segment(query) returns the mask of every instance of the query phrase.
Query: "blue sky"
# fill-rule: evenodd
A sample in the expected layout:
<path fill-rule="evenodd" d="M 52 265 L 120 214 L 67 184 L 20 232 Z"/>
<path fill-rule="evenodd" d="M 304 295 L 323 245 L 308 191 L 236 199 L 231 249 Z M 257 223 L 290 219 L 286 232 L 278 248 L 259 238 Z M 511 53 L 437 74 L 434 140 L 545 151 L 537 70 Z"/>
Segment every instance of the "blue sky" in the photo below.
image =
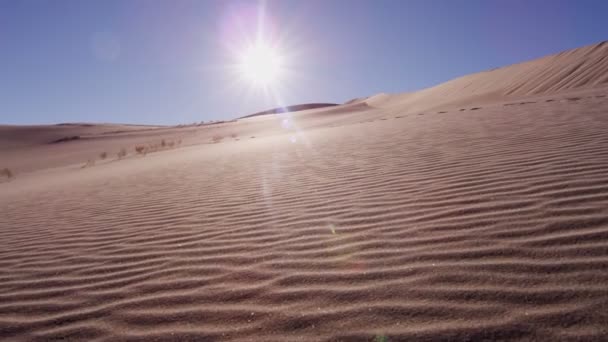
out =
<path fill-rule="evenodd" d="M 338 1 L 302 1 L 280 0 L 261 2 L 250 1 L 108 0 L 0 0 L 0 124 L 21 124 L 76 122 L 104 122 L 170 124 L 229 119 L 279 105 L 313 102 L 341 102 L 382 92 L 406 92 L 428 87 L 462 75 L 519 62 L 608 39 L 606 20 L 608 1 L 467 1 L 463 0 L 383 1 L 342 0 Z M 260 8 L 264 8 L 264 29 L 269 38 L 281 46 L 289 71 L 271 96 L 265 90 L 239 83 L 234 73 L 235 55 L 246 40 L 256 36 Z"/>

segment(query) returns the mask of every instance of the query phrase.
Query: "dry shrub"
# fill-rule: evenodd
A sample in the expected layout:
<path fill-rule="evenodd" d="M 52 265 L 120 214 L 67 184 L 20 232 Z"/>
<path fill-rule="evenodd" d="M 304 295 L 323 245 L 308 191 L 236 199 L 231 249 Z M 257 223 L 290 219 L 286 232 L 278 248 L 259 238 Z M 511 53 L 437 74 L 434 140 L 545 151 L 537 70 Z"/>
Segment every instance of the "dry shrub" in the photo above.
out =
<path fill-rule="evenodd" d="M 216 135 L 212 137 L 212 142 L 215 143 L 219 143 L 223 138 L 223 137 L 219 135 Z"/>
<path fill-rule="evenodd" d="M 147 150 L 146 146 L 142 145 L 136 145 L 135 147 L 135 151 L 139 154 L 146 154 Z"/>
<path fill-rule="evenodd" d="M 127 154 L 127 152 L 125 148 L 121 148 L 121 149 L 117 154 L 118 159 L 120 159 L 124 158 Z"/>
<path fill-rule="evenodd" d="M 99 158 L 103 160 L 107 158 L 107 152 L 102 152 L 101 154 L 100 152 Z"/>
<path fill-rule="evenodd" d="M 161 141 L 161 147 L 165 148 L 167 144 L 165 140 L 163 138 Z"/>
<path fill-rule="evenodd" d="M 3 168 L 5 169 L 0 170 L 0 176 L 7 177 L 5 178 L 10 179 L 14 177 L 14 176 L 13 172 L 9 169 L 7 168 Z"/>

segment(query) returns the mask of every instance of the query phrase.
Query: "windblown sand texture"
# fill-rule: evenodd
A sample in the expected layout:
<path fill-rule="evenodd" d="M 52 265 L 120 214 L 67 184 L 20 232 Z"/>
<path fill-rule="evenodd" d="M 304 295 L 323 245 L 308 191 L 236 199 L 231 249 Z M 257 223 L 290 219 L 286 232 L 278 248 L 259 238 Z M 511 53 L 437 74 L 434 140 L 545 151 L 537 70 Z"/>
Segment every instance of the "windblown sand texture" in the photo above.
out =
<path fill-rule="evenodd" d="M 0 339 L 10 341 L 48 340 L 157 341 L 169 340 L 248 341 L 561 340 L 608 340 L 608 44 L 603 43 L 516 65 L 467 76 L 416 93 L 374 96 L 344 105 L 283 114 L 259 116 L 226 123 L 178 128 L 84 125 L 0 128 L 0 167 L 12 168 L 16 177 L 0 181 Z M 159 143 L 160 138 L 183 143 L 144 156 L 133 152 L 134 145 Z M 52 144 L 58 137 L 75 135 L 81 139 Z M 123 146 L 129 153 L 120 160 L 114 155 Z M 97 163 L 82 168 L 90 157 Z M 96 157 L 107 150 L 105 161 Z"/>

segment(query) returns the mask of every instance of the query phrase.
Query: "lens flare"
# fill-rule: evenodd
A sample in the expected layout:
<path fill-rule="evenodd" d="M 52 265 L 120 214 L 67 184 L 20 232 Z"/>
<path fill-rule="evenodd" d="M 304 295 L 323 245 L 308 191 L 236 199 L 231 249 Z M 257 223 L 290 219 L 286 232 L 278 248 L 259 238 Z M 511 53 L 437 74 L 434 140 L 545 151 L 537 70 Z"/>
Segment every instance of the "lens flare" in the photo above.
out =
<path fill-rule="evenodd" d="M 262 86 L 272 86 L 280 81 L 283 65 L 283 58 L 278 49 L 262 42 L 257 42 L 255 45 L 248 47 L 242 55 L 239 62 L 238 69 L 243 78 L 255 85 Z"/>

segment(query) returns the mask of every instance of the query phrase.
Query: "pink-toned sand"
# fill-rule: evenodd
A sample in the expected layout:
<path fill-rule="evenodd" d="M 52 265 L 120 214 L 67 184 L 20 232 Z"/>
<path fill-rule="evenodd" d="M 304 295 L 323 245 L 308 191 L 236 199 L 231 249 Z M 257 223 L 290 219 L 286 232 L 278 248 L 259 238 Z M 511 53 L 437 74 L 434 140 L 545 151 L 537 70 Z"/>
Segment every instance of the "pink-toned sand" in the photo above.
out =
<path fill-rule="evenodd" d="M 0 127 L 0 168 L 10 168 L 15 177 L 0 179 L 0 340 L 160 341 L 164 340 L 245 341 L 566 340 L 608 340 L 608 44 L 603 43 L 487 72 L 470 75 L 416 93 L 372 96 L 340 106 L 276 115 L 259 116 L 220 124 L 177 128 L 100 125 Z M 51 144 L 54 140 L 77 135 L 81 139 Z M 147 155 L 135 153 L 136 145 L 146 146 Z M 121 159 L 116 156 L 122 147 L 129 153 Z"/>

